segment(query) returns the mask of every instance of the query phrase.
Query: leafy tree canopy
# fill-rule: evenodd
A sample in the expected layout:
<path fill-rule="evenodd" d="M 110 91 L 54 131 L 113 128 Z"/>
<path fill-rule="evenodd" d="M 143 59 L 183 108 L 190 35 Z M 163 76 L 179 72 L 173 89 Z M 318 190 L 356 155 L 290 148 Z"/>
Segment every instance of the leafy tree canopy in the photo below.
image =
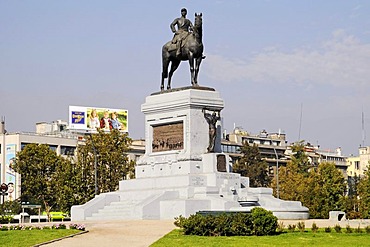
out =
<path fill-rule="evenodd" d="M 233 172 L 241 174 L 242 176 L 249 177 L 250 181 L 250 187 L 268 187 L 270 183 L 270 178 L 268 175 L 268 166 L 267 162 L 262 159 L 259 150 L 258 146 L 255 144 L 252 146 L 245 142 L 241 149 L 241 153 L 243 156 L 234 164 L 233 168 Z"/>

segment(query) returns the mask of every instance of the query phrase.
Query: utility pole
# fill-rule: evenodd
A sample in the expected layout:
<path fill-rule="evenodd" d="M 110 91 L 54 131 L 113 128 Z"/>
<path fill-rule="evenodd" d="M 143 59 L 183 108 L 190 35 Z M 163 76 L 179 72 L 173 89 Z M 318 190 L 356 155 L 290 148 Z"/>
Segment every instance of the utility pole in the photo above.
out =
<path fill-rule="evenodd" d="M 276 185 L 277 183 L 276 187 L 277 197 L 279 200 L 279 158 L 277 153 L 275 147 L 272 149 L 274 149 L 276 160 L 276 180 L 277 182 Z"/>
<path fill-rule="evenodd" d="M 89 131 L 88 135 L 89 134 L 91 141 L 94 154 L 94 171 L 95 187 L 95 196 L 98 195 L 98 191 L 97 176 L 97 154 L 96 149 L 93 138 L 91 133 Z"/>
<path fill-rule="evenodd" d="M 5 116 L 2 116 L 0 124 L 0 132 L 2 135 L 3 141 L 2 139 L 2 144 L 1 149 L 2 147 L 1 154 L 2 152 L 1 170 L 1 183 L 5 183 L 5 177 L 6 169 L 5 171 L 6 165 L 5 166 L 6 160 L 6 140 L 5 136 L 6 132 L 5 127 Z"/>

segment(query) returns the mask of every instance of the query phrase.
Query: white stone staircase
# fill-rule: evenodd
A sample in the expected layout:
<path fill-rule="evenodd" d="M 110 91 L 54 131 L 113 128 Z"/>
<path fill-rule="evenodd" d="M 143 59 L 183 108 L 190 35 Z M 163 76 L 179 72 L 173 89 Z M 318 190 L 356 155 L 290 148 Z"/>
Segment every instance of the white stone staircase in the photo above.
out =
<path fill-rule="evenodd" d="M 126 200 L 128 201 L 123 201 L 113 202 L 108 205 L 104 206 L 104 208 L 98 210 L 98 212 L 92 214 L 92 216 L 86 218 L 86 220 L 90 221 L 107 220 L 113 220 L 134 219 L 138 219 L 141 217 L 135 213 L 135 206 L 138 202 L 139 201 Z"/>

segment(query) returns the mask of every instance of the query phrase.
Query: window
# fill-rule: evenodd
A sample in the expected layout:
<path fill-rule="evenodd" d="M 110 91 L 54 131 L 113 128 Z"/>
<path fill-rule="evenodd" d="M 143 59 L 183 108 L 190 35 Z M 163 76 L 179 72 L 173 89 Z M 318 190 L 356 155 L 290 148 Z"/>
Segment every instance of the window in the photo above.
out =
<path fill-rule="evenodd" d="M 360 162 L 359 161 L 355 161 L 355 169 L 359 170 L 357 169 L 359 169 L 359 164 Z"/>
<path fill-rule="evenodd" d="M 29 143 L 21 142 L 21 150 L 23 150 L 24 149 L 26 145 L 30 144 L 32 143 Z"/>
<path fill-rule="evenodd" d="M 56 145 L 49 145 L 49 148 L 54 151 L 56 151 L 56 150 L 58 146 Z"/>
<path fill-rule="evenodd" d="M 73 146 L 61 146 L 61 155 L 74 155 L 75 151 L 76 148 Z"/>

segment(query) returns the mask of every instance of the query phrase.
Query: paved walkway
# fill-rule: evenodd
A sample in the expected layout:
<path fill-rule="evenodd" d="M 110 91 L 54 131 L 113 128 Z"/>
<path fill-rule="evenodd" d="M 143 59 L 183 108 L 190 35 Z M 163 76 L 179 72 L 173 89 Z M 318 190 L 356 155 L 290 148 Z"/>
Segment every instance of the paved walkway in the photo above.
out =
<path fill-rule="evenodd" d="M 145 247 L 150 245 L 177 227 L 173 224 L 174 220 L 126 220 L 124 221 L 98 221 L 74 222 L 84 224 L 89 232 L 87 233 L 64 239 L 48 244 L 42 245 L 42 247 L 88 247 L 100 246 L 103 247 L 123 247 L 127 246 L 132 247 Z M 353 228 L 370 226 L 370 220 L 345 220 L 340 222 L 321 219 L 311 219 L 309 220 L 302 220 L 305 224 L 306 228 L 311 228 L 312 223 L 316 223 L 318 227 L 325 227 L 329 226 L 333 227 L 337 224 L 341 225 L 343 228 L 349 225 Z M 285 228 L 290 224 L 297 224 L 300 220 L 278 220 L 284 224 Z"/>
<path fill-rule="evenodd" d="M 124 221 L 94 222 L 93 221 L 83 222 L 78 222 L 84 224 L 89 232 L 84 234 L 78 235 L 71 238 L 66 238 L 49 244 L 41 245 L 44 247 L 83 247 L 87 246 L 91 247 L 98 246 L 105 247 L 103 246 L 114 247 L 126 247 L 124 246 L 137 247 L 148 246 L 172 230 L 177 227 L 173 224 L 174 220 L 126 220 Z"/>

